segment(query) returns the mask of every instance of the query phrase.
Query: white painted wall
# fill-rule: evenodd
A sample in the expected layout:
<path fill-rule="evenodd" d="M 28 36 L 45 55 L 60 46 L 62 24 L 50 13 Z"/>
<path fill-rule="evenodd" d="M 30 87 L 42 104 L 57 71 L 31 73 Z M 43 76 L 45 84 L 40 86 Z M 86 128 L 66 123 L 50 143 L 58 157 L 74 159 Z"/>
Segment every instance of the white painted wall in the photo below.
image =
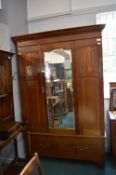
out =
<path fill-rule="evenodd" d="M 86 9 L 96 7 L 100 7 L 101 9 L 101 6 L 112 5 L 114 5 L 115 4 L 116 6 L 116 0 L 71 0 L 72 8 L 72 10 L 82 9 Z"/>
<path fill-rule="evenodd" d="M 105 6 L 112 5 L 116 5 L 116 0 L 98 0 L 67 0 L 50 0 L 52 1 L 44 0 L 27 0 L 28 17 L 28 19 L 44 16 L 51 14 L 55 14 L 59 12 L 66 12 L 66 11 L 70 12 L 75 10 L 79 10 L 92 8 Z"/>
<path fill-rule="evenodd" d="M 2 8 L 1 4 L 1 0 L 0 1 L 0 10 Z"/>
<path fill-rule="evenodd" d="M 9 29 L 7 24 L 4 24 L 0 23 L 0 49 L 3 50 L 8 50 L 9 52 L 10 48 L 10 44 L 9 33 Z"/>
<path fill-rule="evenodd" d="M 28 25 L 29 33 L 33 33 L 45 31 L 49 31 L 59 29 L 82 26 L 96 24 L 96 14 L 100 12 L 108 11 L 112 10 L 116 10 L 116 0 L 110 0 L 112 1 L 106 0 L 93 0 L 67 0 L 62 0 L 62 2 L 58 0 L 50 0 L 52 1 L 44 0 L 34 0 L 36 1 L 31 0 L 27 0 L 28 23 Z M 62 4 L 62 9 L 61 7 Z"/>
<path fill-rule="evenodd" d="M 64 16 L 54 17 L 48 19 L 36 20 L 28 23 L 28 25 L 29 33 L 34 33 L 38 32 L 49 31 L 58 29 L 62 29 L 66 28 L 82 26 L 87 25 L 91 25 L 96 23 L 96 17 L 94 13 L 93 14 L 75 15 L 76 14 L 72 15 L 68 15 Z"/>
<path fill-rule="evenodd" d="M 28 18 L 33 18 L 39 16 L 44 16 L 49 14 L 53 15 L 51 14 L 56 14 L 60 12 L 66 12 L 70 10 L 70 0 L 49 0 L 51 1 L 45 0 L 27 0 L 28 16 Z"/>

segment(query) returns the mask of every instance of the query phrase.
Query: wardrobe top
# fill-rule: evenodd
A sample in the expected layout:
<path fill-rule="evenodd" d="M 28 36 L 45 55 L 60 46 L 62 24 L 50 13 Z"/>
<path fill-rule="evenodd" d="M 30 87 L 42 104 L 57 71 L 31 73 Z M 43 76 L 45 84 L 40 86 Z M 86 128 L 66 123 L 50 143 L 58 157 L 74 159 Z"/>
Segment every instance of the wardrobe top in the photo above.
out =
<path fill-rule="evenodd" d="M 12 37 L 13 42 L 17 43 L 17 42 L 29 40 L 31 39 L 32 40 L 39 38 L 39 39 L 51 37 L 71 35 L 80 34 L 91 32 L 100 32 L 104 29 L 105 25 L 103 24 L 101 24 L 99 25 L 84 26 L 80 27 L 70 28 L 57 30 L 44 32 L 36 33 L 32 33 L 23 35 L 15 36 Z"/>

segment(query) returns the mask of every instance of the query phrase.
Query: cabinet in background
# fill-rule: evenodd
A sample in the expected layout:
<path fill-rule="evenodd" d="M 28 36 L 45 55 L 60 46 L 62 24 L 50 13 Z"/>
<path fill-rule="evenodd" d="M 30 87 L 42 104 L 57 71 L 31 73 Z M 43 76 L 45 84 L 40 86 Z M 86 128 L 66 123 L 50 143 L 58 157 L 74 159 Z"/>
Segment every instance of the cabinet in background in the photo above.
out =
<path fill-rule="evenodd" d="M 116 82 L 111 82 L 110 85 L 110 109 L 109 113 L 110 123 L 111 140 L 111 149 L 113 161 L 113 165 L 115 165 L 116 163 Z"/>
<path fill-rule="evenodd" d="M 13 93 L 12 80 L 12 68 L 11 64 L 12 56 L 15 54 L 7 51 L 1 50 L 0 51 L 0 151 L 7 146 L 13 141 L 14 143 L 14 153 L 15 153 L 13 161 L 18 158 L 17 143 L 17 139 L 16 139 L 18 134 L 23 131 L 23 127 L 21 126 L 19 122 L 15 122 L 14 113 Z"/>
<path fill-rule="evenodd" d="M 111 150 L 112 156 L 113 164 L 115 167 L 116 161 L 116 112 L 114 113 L 111 111 L 109 111 L 110 125 L 111 130 L 110 128 L 111 138 Z"/>
<path fill-rule="evenodd" d="M 13 53 L 12 53 L 5 51 L 0 50 L 0 120 L 4 120 L 3 121 L 7 119 L 14 118 L 13 100 L 12 83 L 12 75 L 11 64 L 11 60 Z"/>
<path fill-rule="evenodd" d="M 26 35 L 22 36 L 17 36 L 12 38 L 17 47 L 18 54 L 20 87 L 22 103 L 22 113 L 24 122 L 27 124 L 27 150 L 30 156 L 36 151 L 38 152 L 40 156 L 45 156 L 75 159 L 86 160 L 97 162 L 100 166 L 104 166 L 104 155 L 105 151 L 104 146 L 104 109 L 103 86 L 103 74 L 102 51 L 102 40 L 101 33 L 105 25 L 93 25 L 95 26 L 90 26 L 67 29 Z M 67 103 L 67 107 L 71 103 L 65 117 L 60 121 L 65 120 L 70 116 L 68 114 L 73 114 L 73 125 L 70 127 L 64 127 L 58 123 L 57 127 L 50 127 L 49 108 L 47 99 L 48 95 L 48 83 L 49 81 L 49 88 L 53 86 L 54 79 L 60 79 L 60 81 L 65 79 L 66 87 L 71 88 L 69 93 L 66 89 L 65 94 L 70 94 L 68 101 L 71 97 L 70 103 Z M 56 99 L 60 98 L 58 88 L 54 90 L 58 94 L 54 94 L 49 90 L 49 94 Z M 55 71 L 49 78 L 50 72 L 53 72 L 53 67 Z M 72 72 L 66 72 L 66 69 L 71 69 Z M 59 58 L 63 59 L 59 63 Z M 67 81 L 65 78 L 67 74 Z M 53 105 L 57 103 L 54 101 Z M 46 89 L 46 83 L 47 85 L 47 92 Z M 73 77 L 69 79 L 71 75 Z M 72 119 L 68 121 L 70 123 Z"/>

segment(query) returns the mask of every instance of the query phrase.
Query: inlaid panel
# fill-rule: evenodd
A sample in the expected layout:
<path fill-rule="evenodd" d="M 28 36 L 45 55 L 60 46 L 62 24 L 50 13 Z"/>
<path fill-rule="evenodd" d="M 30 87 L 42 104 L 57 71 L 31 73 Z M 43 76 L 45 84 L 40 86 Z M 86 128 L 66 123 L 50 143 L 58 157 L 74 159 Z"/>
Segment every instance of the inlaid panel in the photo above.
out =
<path fill-rule="evenodd" d="M 102 44 L 98 44 L 98 41 L 97 43 L 96 39 L 90 39 L 86 40 L 83 40 L 85 41 L 81 40 L 76 42 L 76 47 L 78 51 L 75 59 L 79 59 L 78 64 L 78 72 L 80 76 L 88 76 L 90 75 L 94 76 L 98 76 L 99 74 L 102 70 L 101 63 L 100 65 L 101 61 L 100 55 L 101 51 L 101 47 L 100 45 Z"/>
<path fill-rule="evenodd" d="M 23 116 L 25 116 L 24 119 L 26 123 L 30 130 L 39 131 L 45 130 L 46 129 L 48 125 L 48 121 L 46 120 L 47 116 L 47 110 L 45 98 L 46 97 L 45 90 L 44 91 L 45 86 L 43 84 L 44 74 L 43 74 L 41 58 L 40 57 L 39 52 L 37 49 L 36 51 L 32 49 L 31 51 L 31 48 L 29 53 L 29 51 L 25 49 L 25 52 L 20 52 L 19 55 L 19 59 L 20 81 L 20 85 L 22 100 Z"/>
<path fill-rule="evenodd" d="M 100 117 L 102 117 L 101 114 L 100 105 L 99 100 L 100 102 L 99 84 L 99 79 L 97 78 L 84 78 L 80 81 L 79 90 L 78 98 L 79 102 L 79 113 L 80 129 L 81 127 L 83 128 L 82 131 L 84 134 L 93 134 L 93 133 L 98 135 L 99 133 L 100 135 Z"/>

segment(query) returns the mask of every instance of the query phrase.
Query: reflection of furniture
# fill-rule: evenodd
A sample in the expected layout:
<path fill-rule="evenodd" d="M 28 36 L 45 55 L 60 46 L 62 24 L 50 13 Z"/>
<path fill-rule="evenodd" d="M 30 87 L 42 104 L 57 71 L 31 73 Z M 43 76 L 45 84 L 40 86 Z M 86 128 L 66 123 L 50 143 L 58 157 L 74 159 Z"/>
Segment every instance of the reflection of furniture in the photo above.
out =
<path fill-rule="evenodd" d="M 49 96 L 47 97 L 48 103 L 48 111 L 49 109 L 48 113 L 49 117 L 49 121 L 50 127 L 54 127 L 55 125 L 55 120 L 60 120 L 59 123 L 61 120 L 61 115 L 60 117 L 59 112 L 55 112 L 55 108 L 58 104 L 58 107 L 60 107 L 60 103 L 61 101 L 59 97 L 60 96 Z"/>
<path fill-rule="evenodd" d="M 58 95 L 60 99 L 60 112 L 59 110 L 60 115 L 62 115 L 66 116 L 67 112 L 68 112 L 67 105 L 67 84 L 66 80 L 55 80 L 57 81 L 53 81 L 54 86 L 54 90 L 52 91 L 54 91 L 54 95 Z"/>
<path fill-rule="evenodd" d="M 19 175 L 35 175 L 33 174 L 43 175 L 42 168 L 40 161 L 40 160 L 37 153 L 34 153 L 33 157 L 32 157 L 22 170 Z"/>
<path fill-rule="evenodd" d="M 46 85 L 46 92 L 48 103 L 48 112 L 50 127 L 54 127 L 55 126 L 54 124 L 55 120 L 60 120 L 58 121 L 57 122 L 58 126 L 60 123 L 61 120 L 62 122 L 62 117 L 66 115 L 68 111 L 67 106 L 67 84 L 65 80 L 56 79 L 51 82 L 47 82 Z"/>
<path fill-rule="evenodd" d="M 47 96 L 49 96 L 53 95 L 53 82 L 49 81 L 47 82 L 46 83 L 46 92 Z"/>
<path fill-rule="evenodd" d="M 22 104 L 22 109 L 24 122 L 27 123 L 27 132 L 28 130 L 27 139 L 27 146 L 30 156 L 36 151 L 42 156 L 58 157 L 75 159 L 88 160 L 96 162 L 103 167 L 104 163 L 104 110 L 103 103 L 104 105 L 103 91 L 102 58 L 101 32 L 105 25 L 95 25 L 93 26 L 81 27 L 41 33 L 21 36 L 17 36 L 12 38 L 17 45 L 19 64 L 19 71 L 20 85 Z M 75 129 L 55 128 L 49 128 L 48 118 L 46 97 L 45 82 L 45 78 L 44 74 L 43 65 L 44 56 L 46 52 L 50 52 L 55 49 L 62 49 L 66 50 L 70 49 L 72 57 L 72 70 L 73 88 L 75 119 Z M 30 69 L 29 73 L 27 70 Z"/>
<path fill-rule="evenodd" d="M 116 82 L 111 82 L 110 85 L 110 109 L 109 114 L 110 120 L 111 134 L 111 148 L 113 160 L 113 164 L 115 165 L 116 161 Z"/>

